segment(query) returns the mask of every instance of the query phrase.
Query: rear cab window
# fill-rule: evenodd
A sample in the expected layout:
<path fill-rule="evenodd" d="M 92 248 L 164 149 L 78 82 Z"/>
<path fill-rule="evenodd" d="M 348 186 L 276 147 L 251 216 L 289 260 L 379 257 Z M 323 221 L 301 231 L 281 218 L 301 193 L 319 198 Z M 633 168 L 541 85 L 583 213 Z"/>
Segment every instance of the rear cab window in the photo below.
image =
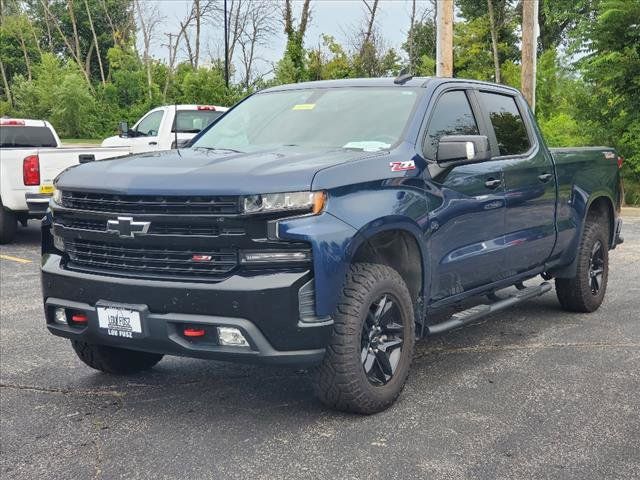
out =
<path fill-rule="evenodd" d="M 53 134 L 49 128 L 45 126 L 0 126 L 0 148 L 10 148 L 55 147 L 59 146 Z"/>
<path fill-rule="evenodd" d="M 427 159 L 436 160 L 438 143 L 441 137 L 452 135 L 479 135 L 479 130 L 472 110 L 466 94 L 463 90 L 456 90 L 443 93 L 438 99 L 430 118 L 424 144 L 424 152 Z"/>
<path fill-rule="evenodd" d="M 526 126 L 513 96 L 480 91 L 478 95 L 488 116 L 494 131 L 500 156 L 522 155 L 530 149 L 532 144 L 528 134 Z"/>
<path fill-rule="evenodd" d="M 202 130 L 207 127 L 223 114 L 225 112 L 212 110 L 178 110 L 172 128 L 172 133 L 198 133 Z"/>

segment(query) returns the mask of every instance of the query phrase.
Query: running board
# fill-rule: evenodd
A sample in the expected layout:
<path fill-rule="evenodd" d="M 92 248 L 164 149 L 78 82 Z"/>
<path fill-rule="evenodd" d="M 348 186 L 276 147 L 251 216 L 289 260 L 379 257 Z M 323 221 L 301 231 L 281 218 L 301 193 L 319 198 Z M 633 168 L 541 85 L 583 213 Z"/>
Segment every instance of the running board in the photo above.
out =
<path fill-rule="evenodd" d="M 433 325 L 427 327 L 427 334 L 431 335 L 445 332 L 468 324 L 478 320 L 485 316 L 507 308 L 522 302 L 542 295 L 550 291 L 552 287 L 548 282 L 544 282 L 537 286 L 521 288 L 516 292 L 504 299 L 500 299 L 489 305 L 484 304 L 475 306 L 463 311 L 455 313 L 451 318 L 443 322 Z"/>

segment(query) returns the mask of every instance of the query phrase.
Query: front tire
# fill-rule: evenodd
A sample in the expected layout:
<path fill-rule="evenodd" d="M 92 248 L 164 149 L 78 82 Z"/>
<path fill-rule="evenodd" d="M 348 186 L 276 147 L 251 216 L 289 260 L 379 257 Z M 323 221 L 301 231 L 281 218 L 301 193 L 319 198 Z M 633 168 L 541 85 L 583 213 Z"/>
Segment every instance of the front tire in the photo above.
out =
<path fill-rule="evenodd" d="M 136 351 L 101 345 L 90 344 L 82 341 L 72 340 L 72 345 L 75 352 L 80 359 L 87 365 L 97 370 L 112 374 L 131 374 L 150 369 L 158 363 L 163 358 L 163 354 L 158 354 Z"/>
<path fill-rule="evenodd" d="M 0 244 L 6 244 L 11 243 L 14 239 L 16 234 L 17 226 L 17 220 L 15 214 L 11 211 L 4 208 L 0 202 Z"/>
<path fill-rule="evenodd" d="M 599 308 L 603 301 L 607 287 L 609 262 L 608 255 L 608 229 L 601 218 L 589 217 L 586 222 L 580 246 L 578 252 L 576 274 L 574 278 L 557 278 L 555 281 L 557 297 L 563 309 L 575 312 L 592 312 Z"/>
<path fill-rule="evenodd" d="M 399 273 L 386 265 L 359 263 L 351 266 L 335 315 L 332 335 L 322 363 L 315 373 L 315 391 L 320 400 L 326 405 L 342 411 L 364 414 L 374 414 L 387 408 L 397 399 L 406 381 L 412 359 L 415 340 L 415 324 L 412 300 L 406 285 Z"/>

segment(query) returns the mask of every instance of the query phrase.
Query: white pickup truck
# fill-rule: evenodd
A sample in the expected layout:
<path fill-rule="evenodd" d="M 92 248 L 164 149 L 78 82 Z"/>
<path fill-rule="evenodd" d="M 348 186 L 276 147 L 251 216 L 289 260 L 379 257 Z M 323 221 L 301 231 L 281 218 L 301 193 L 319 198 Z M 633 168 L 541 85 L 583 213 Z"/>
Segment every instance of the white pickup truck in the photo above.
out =
<path fill-rule="evenodd" d="M 130 128 L 125 121 L 119 124 L 119 135 L 106 138 L 102 143 L 102 147 L 121 147 L 126 146 L 131 147 L 132 153 L 139 153 L 180 148 L 188 143 L 193 137 L 220 117 L 229 108 L 213 105 L 169 105 L 155 108 L 148 112 Z"/>
<path fill-rule="evenodd" d="M 90 161 L 122 156 L 131 153 L 131 147 L 89 148 L 62 148 L 59 137 L 50 123 L 42 120 L 0 118 L 0 244 L 10 243 L 15 237 L 18 221 L 25 227 L 29 218 L 42 218 L 47 208 L 53 189 L 53 181 L 57 175 L 70 166 Z"/>

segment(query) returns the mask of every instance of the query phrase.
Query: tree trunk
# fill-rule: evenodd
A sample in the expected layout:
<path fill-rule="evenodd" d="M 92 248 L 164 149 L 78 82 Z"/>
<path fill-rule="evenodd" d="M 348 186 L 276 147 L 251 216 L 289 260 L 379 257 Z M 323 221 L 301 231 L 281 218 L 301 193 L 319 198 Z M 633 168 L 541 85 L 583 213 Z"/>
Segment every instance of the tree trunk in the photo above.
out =
<path fill-rule="evenodd" d="M 414 49 L 414 33 L 416 10 L 416 0 L 412 0 L 412 7 L 410 21 L 410 26 L 408 42 L 409 44 L 409 74 L 414 74 L 414 57 L 413 53 Z"/>
<path fill-rule="evenodd" d="M 437 21 L 436 68 L 436 76 L 441 77 L 453 77 L 453 31 L 454 9 L 453 0 L 439 0 L 437 3 Z"/>
<path fill-rule="evenodd" d="M 92 34 L 93 38 L 93 44 L 95 45 L 97 58 L 98 60 L 99 68 L 103 85 L 106 84 L 104 71 L 102 62 L 101 57 L 101 53 L 99 47 L 97 36 L 90 11 L 87 0 L 84 0 L 85 5 Z"/>
<path fill-rule="evenodd" d="M 493 59 L 495 72 L 495 83 L 501 83 L 501 75 L 500 62 L 498 52 L 498 34 L 496 25 L 492 0 L 487 0 L 488 11 L 490 24 L 490 29 L 492 44 Z"/>
<path fill-rule="evenodd" d="M 94 42 L 92 41 L 90 45 L 89 49 L 85 58 L 85 64 L 84 68 L 85 68 L 86 75 L 90 77 L 91 73 L 91 59 L 93 54 L 94 48 Z"/>
<path fill-rule="evenodd" d="M 13 102 L 10 87 L 8 81 L 8 80 L 4 66 L 1 59 L 0 60 L 0 71 L 2 76 L 4 87 L 5 93 L 5 97 L 6 95 L 10 107 L 13 107 Z"/>
<path fill-rule="evenodd" d="M 73 4 L 73 0 L 67 0 L 68 11 L 72 25 L 73 32 L 76 52 L 76 56 L 79 63 L 82 58 L 81 48 L 80 47 L 80 43 L 75 16 L 74 8 Z"/>
<path fill-rule="evenodd" d="M 197 69 L 199 64 L 200 48 L 201 26 L 201 19 L 200 0 L 194 0 L 195 15 L 196 27 L 195 50 L 194 54 L 195 56 L 195 68 Z"/>
<path fill-rule="evenodd" d="M 21 31 L 17 34 L 19 34 L 19 38 L 23 54 L 25 61 L 27 71 L 28 79 L 30 82 L 32 80 L 32 76 L 31 65 L 28 54 L 25 41 Z"/>
<path fill-rule="evenodd" d="M 369 43 L 373 30 L 374 22 L 379 0 L 374 0 L 373 6 L 371 8 L 365 0 L 364 2 L 366 6 L 370 12 L 370 16 L 368 24 L 363 43 L 363 46 Z"/>

